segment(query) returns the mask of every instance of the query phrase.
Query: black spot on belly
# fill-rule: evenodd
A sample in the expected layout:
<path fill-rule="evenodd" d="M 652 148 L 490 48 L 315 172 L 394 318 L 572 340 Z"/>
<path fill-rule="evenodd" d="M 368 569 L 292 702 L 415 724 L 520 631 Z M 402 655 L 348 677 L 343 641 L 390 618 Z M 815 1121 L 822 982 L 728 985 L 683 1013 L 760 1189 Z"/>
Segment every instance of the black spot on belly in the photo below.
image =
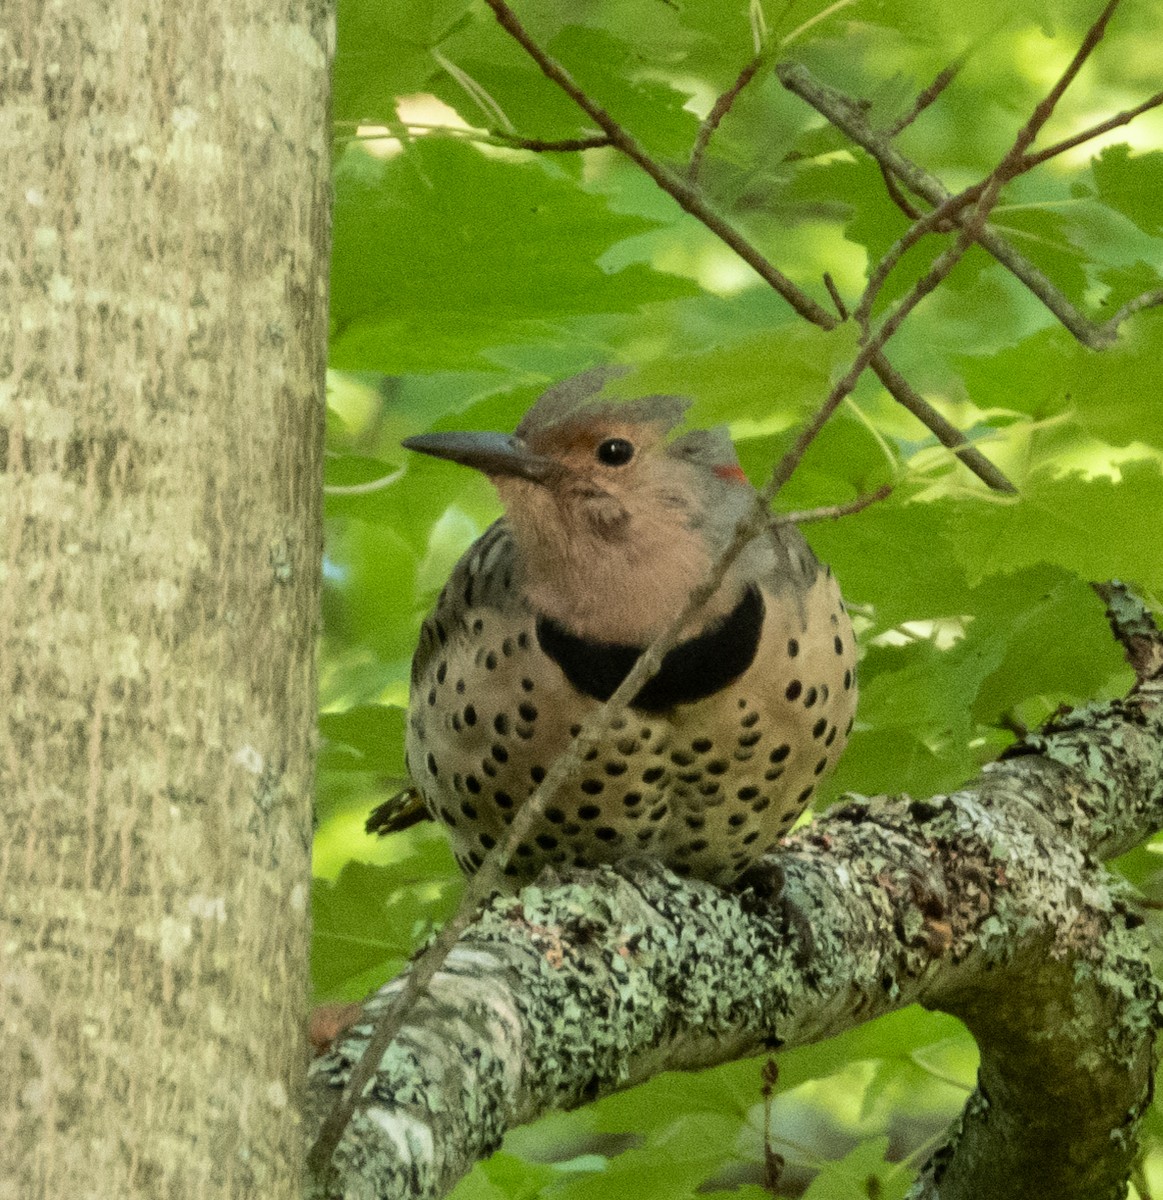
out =
<path fill-rule="evenodd" d="M 765 610 L 761 593 L 752 585 L 730 614 L 699 636 L 677 645 L 665 656 L 658 674 L 640 691 L 631 704 L 636 708 L 656 712 L 705 698 L 722 689 L 743 674 L 752 663 L 758 646 Z M 575 635 L 548 617 L 540 616 L 535 630 L 541 649 L 558 664 L 569 681 L 578 691 L 602 701 L 608 700 L 629 673 L 644 647 L 591 641 Z"/>

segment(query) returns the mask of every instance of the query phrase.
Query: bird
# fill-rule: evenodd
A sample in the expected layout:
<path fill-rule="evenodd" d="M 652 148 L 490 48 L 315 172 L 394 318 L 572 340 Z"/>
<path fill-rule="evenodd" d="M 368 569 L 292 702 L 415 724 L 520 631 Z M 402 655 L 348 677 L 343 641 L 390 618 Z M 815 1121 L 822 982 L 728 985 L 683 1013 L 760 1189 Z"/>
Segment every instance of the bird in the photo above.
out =
<path fill-rule="evenodd" d="M 597 368 L 548 389 L 526 413 L 513 434 L 440 432 L 407 438 L 405 448 L 482 471 L 494 484 L 505 513 L 467 548 L 423 623 L 413 662 L 406 732 L 406 765 L 428 815 L 446 825 L 458 865 L 471 877 L 505 841 L 508 827 L 593 711 L 613 694 L 644 648 L 677 617 L 757 501 L 726 428 L 676 432 L 691 401 L 671 394 L 613 400 L 602 395 L 616 368 Z M 585 868 L 639 856 L 659 860 L 677 874 L 728 886 L 778 845 L 834 766 L 851 732 L 857 698 L 855 638 L 839 585 L 792 524 L 773 519 L 739 554 L 706 604 L 688 621 L 658 670 L 586 754 L 575 777 L 544 801 L 544 811 L 514 848 L 503 872 L 523 884 L 546 868 Z M 393 827 L 387 804 L 369 817 L 369 832 Z"/>

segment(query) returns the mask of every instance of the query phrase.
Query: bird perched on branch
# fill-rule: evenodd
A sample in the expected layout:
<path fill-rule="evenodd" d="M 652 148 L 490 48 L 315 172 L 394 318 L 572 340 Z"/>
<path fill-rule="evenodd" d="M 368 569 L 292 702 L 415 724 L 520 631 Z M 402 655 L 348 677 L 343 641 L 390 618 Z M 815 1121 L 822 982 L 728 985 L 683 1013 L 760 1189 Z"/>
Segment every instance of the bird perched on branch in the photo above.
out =
<path fill-rule="evenodd" d="M 610 373 L 598 371 L 565 382 L 540 397 L 513 434 L 437 433 L 407 439 L 407 448 L 484 471 L 496 487 L 506 511 L 462 556 L 425 623 L 413 663 L 407 738 L 408 769 L 430 814 L 448 826 L 458 863 L 470 875 L 505 838 L 508 825 L 596 706 L 611 696 L 644 648 L 677 616 L 757 500 L 725 431 L 694 431 L 672 436 L 689 402 L 669 395 L 609 402 L 598 395 Z M 836 583 L 791 525 L 773 523 L 741 552 L 704 608 L 694 616 L 652 680 L 644 686 L 569 782 L 546 801 L 545 811 L 504 868 L 511 877 L 530 878 L 547 864 L 586 866 L 640 854 L 660 859 L 679 873 L 726 884 L 743 872 L 787 831 L 836 761 L 850 732 L 856 700 L 854 636 Z M 368 829 L 392 824 L 378 809 Z"/>

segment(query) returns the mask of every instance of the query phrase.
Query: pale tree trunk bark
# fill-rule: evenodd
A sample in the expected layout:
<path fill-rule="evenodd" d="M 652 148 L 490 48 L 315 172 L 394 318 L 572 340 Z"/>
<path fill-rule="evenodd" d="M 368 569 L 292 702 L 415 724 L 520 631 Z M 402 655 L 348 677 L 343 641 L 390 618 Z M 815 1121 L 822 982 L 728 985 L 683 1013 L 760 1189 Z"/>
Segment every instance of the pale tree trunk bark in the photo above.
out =
<path fill-rule="evenodd" d="M 0 1197 L 289 1196 L 298 1194 L 307 932 L 315 638 L 318 618 L 319 510 L 328 233 L 327 0 L 204 0 L 188 5 L 140 0 L 5 0 L 0 10 L 0 884 Z"/>

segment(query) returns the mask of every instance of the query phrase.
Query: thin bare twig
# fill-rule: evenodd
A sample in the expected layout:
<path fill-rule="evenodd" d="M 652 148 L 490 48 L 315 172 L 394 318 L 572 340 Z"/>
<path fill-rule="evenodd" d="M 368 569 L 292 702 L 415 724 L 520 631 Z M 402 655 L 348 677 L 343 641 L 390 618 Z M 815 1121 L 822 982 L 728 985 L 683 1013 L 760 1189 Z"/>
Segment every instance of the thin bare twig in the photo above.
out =
<path fill-rule="evenodd" d="M 899 179 L 913 192 L 938 208 L 952 198 L 941 182 L 900 153 L 887 137 L 870 127 L 863 107 L 850 97 L 814 79 L 804 66 L 787 62 L 775 68 L 782 85 L 802 98 L 877 160 L 885 176 Z M 1122 322 L 1138 311 L 1163 304 L 1163 290 L 1148 292 L 1130 301 L 1104 322 L 1095 322 L 1083 313 L 1036 268 L 993 229 L 982 228 L 978 242 L 1035 295 L 1079 342 L 1094 349 L 1106 349 L 1115 342 Z M 1015 175 L 1080 142 L 1069 138 L 1037 154 L 1024 154 Z M 1094 137 L 1107 130 L 1107 121 L 1088 131 Z M 1110 127 L 1132 119 L 1131 115 L 1119 114 Z M 920 219 L 907 201 L 901 206 L 916 219 Z M 1139 108 L 1145 112 L 1160 97 L 1154 97 Z M 1109 4 L 1099 19 L 1104 23 L 1109 16 Z M 899 192 L 889 191 L 896 203 L 901 204 Z M 1137 116 L 1138 108 L 1127 112 Z M 958 220 L 966 219 L 963 211 Z"/>
<path fill-rule="evenodd" d="M 847 307 L 837 288 L 835 283 L 830 273 L 825 271 L 823 275 L 823 281 L 836 309 L 841 321 L 846 321 L 849 317 Z"/>
<path fill-rule="evenodd" d="M 900 189 L 893 174 L 883 162 L 877 160 L 880 171 L 888 194 L 893 203 L 911 220 L 918 220 L 923 215 L 920 210 L 916 208 Z"/>
<path fill-rule="evenodd" d="M 1038 152 L 1026 155 L 1023 161 L 1023 169 L 1030 169 L 1048 160 L 1115 129 L 1127 124 L 1143 113 L 1163 105 L 1163 92 L 1158 92 L 1143 103 L 1133 108 L 1119 113 L 1079 133 L 1058 142 Z"/>
<path fill-rule="evenodd" d="M 1036 107 L 1034 112 L 1020 132 L 1013 146 L 1003 162 L 1007 170 L 1017 167 L 1025 151 L 1034 140 L 1042 127 L 1052 114 L 1063 94 L 1104 35 L 1106 26 L 1121 0 L 1109 0 L 1090 27 L 1078 49 L 1058 80 L 1047 95 Z"/>
<path fill-rule="evenodd" d="M 707 146 L 712 136 L 740 93 L 770 56 L 770 51 L 760 51 L 746 64 L 735 80 L 716 100 L 706 118 L 701 122 L 694 141 L 686 174 L 692 184 L 696 182 Z"/>
<path fill-rule="evenodd" d="M 397 123 L 405 133 L 447 137 L 455 140 L 539 152 L 574 152 L 609 146 L 610 140 L 605 135 L 593 135 L 570 139 L 543 139 L 526 137 L 496 129 L 489 130 L 451 125 L 407 121 Z M 384 127 L 387 131 L 357 133 L 338 140 L 342 143 L 382 141 L 386 138 L 398 138 L 390 127 Z"/>
<path fill-rule="evenodd" d="M 797 526 L 835 519 L 854 514 L 888 497 L 893 491 L 892 485 L 885 484 L 872 493 L 863 495 L 848 503 L 778 514 L 774 517 L 774 523 L 778 525 L 792 524 Z"/>
<path fill-rule="evenodd" d="M 951 197 L 941 205 L 922 216 L 918 217 L 905 233 L 884 254 L 870 273 L 864 292 L 854 314 L 854 318 L 863 329 L 867 329 L 875 299 L 892 271 L 907 251 L 928 233 L 948 229 L 950 224 L 965 207 L 976 202 L 987 185 L 983 181 L 973 187 Z"/>
<path fill-rule="evenodd" d="M 761 68 L 768 66 L 780 51 L 813 25 L 827 19 L 837 11 L 855 2 L 855 0 L 835 0 L 832 4 L 813 15 L 785 36 L 761 48 L 758 34 L 756 53 L 726 90 L 718 96 L 708 115 L 701 123 L 694 142 L 687 170 L 687 178 L 692 184 L 696 182 L 708 143 L 739 95 Z M 794 0 L 789 0 L 778 20 L 782 21 L 793 6 Z M 753 8 L 753 12 L 762 10 Z"/>
<path fill-rule="evenodd" d="M 769 483 L 772 498 L 787 481 L 798 465 L 807 449 L 835 410 L 854 389 L 860 376 L 899 328 L 905 318 L 949 273 L 972 244 L 977 225 L 967 225 L 960 233 L 955 243 L 935 259 L 929 270 L 883 322 L 878 330 L 867 335 L 858 354 L 846 373 L 834 386 L 828 397 L 777 465 Z M 982 220 L 996 199 L 996 188 L 984 195 L 978 206 Z"/>
<path fill-rule="evenodd" d="M 939 442 L 956 455 L 959 460 L 994 490 L 1008 494 L 1016 494 L 1017 488 L 997 467 L 968 440 L 963 432 L 934 409 L 890 363 L 882 353 L 872 359 L 872 367 L 894 399 L 920 420 L 937 438 Z"/>
<path fill-rule="evenodd" d="M 689 184 L 651 158 L 636 140 L 582 90 L 563 68 L 536 44 L 504 0 L 486 0 L 502 25 L 527 51 L 545 75 L 565 91 L 606 133 L 612 144 L 634 161 L 687 211 L 729 246 L 808 321 L 824 329 L 835 328 L 836 320 L 791 282 L 745 238 L 706 204 Z M 964 443 L 964 437 L 913 392 L 913 403 L 902 399 L 901 378 L 878 352 L 872 359 L 872 367 L 887 389 L 936 434 L 943 444 L 952 447 L 962 462 L 991 486 L 998 486 L 999 479 L 1004 482 L 1003 490 L 1013 492 L 1013 486 L 995 466 L 989 464 L 985 475 L 979 469 L 985 458 L 978 451 L 955 449 Z M 938 424 L 928 424 L 931 416 Z"/>
<path fill-rule="evenodd" d="M 1097 327 L 1108 334 L 1112 342 L 1122 322 L 1139 311 L 1163 305 L 1163 288 L 1143 293 L 1122 305 L 1107 321 Z"/>
<path fill-rule="evenodd" d="M 929 86 L 919 93 L 909 111 L 885 130 L 886 137 L 894 138 L 915 121 L 925 109 L 935 102 L 960 71 L 969 57 L 969 51 L 966 51 L 940 72 Z"/>
<path fill-rule="evenodd" d="M 516 148 L 540 153 L 553 152 L 575 152 L 611 146 L 612 142 L 607 135 L 592 135 L 569 139 L 541 139 L 508 135 L 498 131 L 493 131 L 498 143 Z"/>
<path fill-rule="evenodd" d="M 815 416 L 777 466 L 770 482 L 773 496 L 792 474 L 806 450 L 833 411 L 855 387 L 859 377 L 913 309 L 946 278 L 956 264 L 981 235 L 990 212 L 997 202 L 1001 189 L 1021 168 L 1022 157 L 1054 110 L 1058 101 L 1100 39 L 1119 0 L 1110 0 L 1087 32 L 1080 47 L 1057 81 L 1018 132 L 1011 147 L 988 176 L 974 189 L 979 195 L 971 211 L 966 213 L 959 209 L 960 231 L 954 243 L 937 256 L 928 270 L 874 332 L 866 324 L 860 350 L 848 371 L 837 383 Z"/>
<path fill-rule="evenodd" d="M 979 199 L 992 179 L 999 176 L 1002 184 L 1035 166 L 1034 157 L 1024 153 L 1019 145 L 1028 146 L 1054 109 L 1052 102 L 1041 116 L 1036 111 L 1021 132 L 1002 163 L 982 181 L 950 197 L 927 214 L 917 218 L 912 226 L 881 258 L 871 273 L 864 293 L 854 315 L 862 327 L 867 325 L 875 298 L 889 275 L 906 252 L 926 234 L 935 231 L 948 231 L 965 208 Z M 1077 57 L 1066 70 L 1076 72 L 1081 63 Z M 1060 78 L 1057 100 L 1066 87 Z"/>
<path fill-rule="evenodd" d="M 654 159 L 637 140 L 579 86 L 566 69 L 539 46 L 504 0 L 486 0 L 500 24 L 527 52 L 545 76 L 557 85 L 606 133 L 612 144 L 633 161 L 686 211 L 710 229 L 745 261 L 802 317 L 824 328 L 832 328 L 836 322 L 821 306 L 774 266 L 740 233 L 709 205 L 689 183 Z"/>

